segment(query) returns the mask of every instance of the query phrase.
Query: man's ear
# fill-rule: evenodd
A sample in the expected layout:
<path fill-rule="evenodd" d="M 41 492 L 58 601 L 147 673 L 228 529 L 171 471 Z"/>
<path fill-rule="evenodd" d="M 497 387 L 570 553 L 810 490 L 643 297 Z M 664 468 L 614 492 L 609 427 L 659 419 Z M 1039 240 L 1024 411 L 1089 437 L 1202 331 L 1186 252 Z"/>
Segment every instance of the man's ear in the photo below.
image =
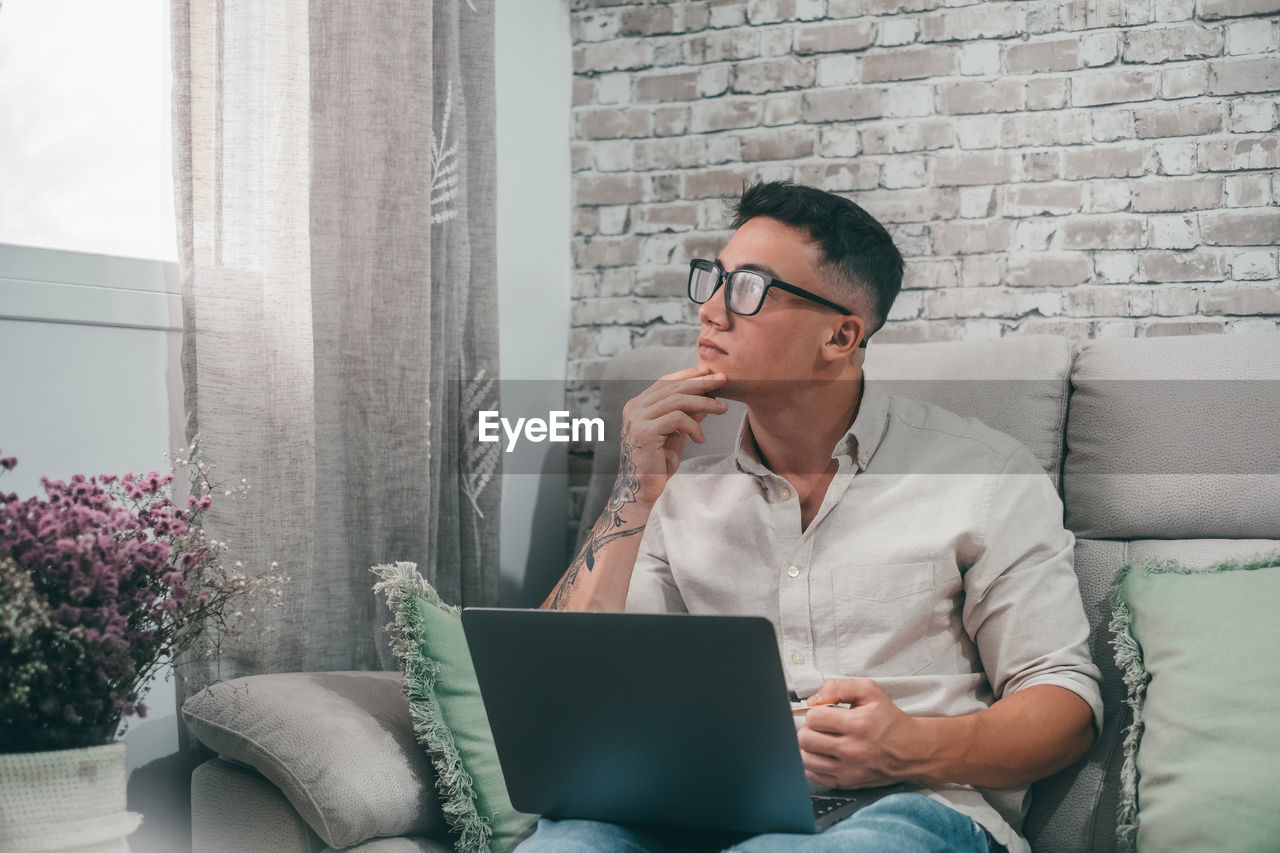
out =
<path fill-rule="evenodd" d="M 867 326 L 863 319 L 855 315 L 846 315 L 838 326 L 833 327 L 831 334 L 823 349 L 824 356 L 834 361 L 847 359 L 854 353 L 863 341 Z"/>

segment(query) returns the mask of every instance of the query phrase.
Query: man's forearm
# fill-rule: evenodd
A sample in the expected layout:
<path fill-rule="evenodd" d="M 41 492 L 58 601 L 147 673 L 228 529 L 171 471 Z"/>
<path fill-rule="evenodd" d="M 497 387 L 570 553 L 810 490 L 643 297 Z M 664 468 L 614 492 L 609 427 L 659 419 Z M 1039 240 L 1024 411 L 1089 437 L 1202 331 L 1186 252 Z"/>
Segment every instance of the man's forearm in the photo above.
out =
<path fill-rule="evenodd" d="M 1089 704 L 1070 690 L 1052 685 L 1035 685 L 1005 697 L 983 712 L 955 717 L 919 717 L 924 747 L 917 782 L 950 782 L 998 788 L 1018 787 L 1053 774 L 1082 758 L 1092 745 L 1095 736 Z"/>
<path fill-rule="evenodd" d="M 545 609 L 618 611 L 624 609 L 631 576 L 643 532 L 647 523 L 650 507 L 632 504 L 616 512 L 606 509 L 596 522 L 582 548 L 564 575 L 541 606 Z"/>

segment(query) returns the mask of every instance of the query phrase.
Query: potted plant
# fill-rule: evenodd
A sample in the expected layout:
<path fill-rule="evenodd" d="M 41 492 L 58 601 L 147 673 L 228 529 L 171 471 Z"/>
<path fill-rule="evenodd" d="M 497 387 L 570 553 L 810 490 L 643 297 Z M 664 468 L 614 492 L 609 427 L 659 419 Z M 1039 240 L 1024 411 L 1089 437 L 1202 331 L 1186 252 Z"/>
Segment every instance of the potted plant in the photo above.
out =
<path fill-rule="evenodd" d="M 145 716 L 144 693 L 156 671 L 197 645 L 215 654 L 220 638 L 235 630 L 240 599 L 253 600 L 255 609 L 279 606 L 284 578 L 275 566 L 249 578 L 240 563 L 226 566 L 226 544 L 207 538 L 200 522 L 218 490 L 233 500 L 247 495 L 246 481 L 231 490 L 210 481 L 211 468 L 200 459 L 198 442 L 174 458 L 174 465 L 189 472 L 191 494 L 184 503 L 170 499 L 173 474 L 74 476 L 70 482 L 42 479 L 45 496 L 25 499 L 0 492 L 0 743 L 0 849 L 55 849 L 123 839 L 141 819 L 125 810 L 124 744 L 117 739 L 130 715 Z M 0 458 L 0 473 L 14 468 L 16 458 Z"/>

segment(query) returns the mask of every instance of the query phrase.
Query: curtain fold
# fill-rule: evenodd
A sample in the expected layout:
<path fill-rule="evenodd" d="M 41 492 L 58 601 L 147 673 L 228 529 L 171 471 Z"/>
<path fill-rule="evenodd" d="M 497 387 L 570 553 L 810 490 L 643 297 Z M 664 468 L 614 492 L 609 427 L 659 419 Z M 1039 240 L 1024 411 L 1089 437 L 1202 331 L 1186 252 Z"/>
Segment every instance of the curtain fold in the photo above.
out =
<path fill-rule="evenodd" d="M 280 610 L 251 613 L 217 660 L 189 660 L 179 667 L 188 692 L 216 679 L 272 671 L 394 668 L 382 627 L 389 618 L 371 593 L 371 564 L 411 559 L 449 602 L 487 605 L 496 599 L 499 484 L 496 447 L 473 439 L 475 409 L 497 407 L 493 7 L 456 0 L 435 3 L 172 0 L 174 155 L 185 328 L 183 362 L 189 438 L 197 437 L 218 478 L 250 480 L 248 501 L 216 501 L 205 528 L 250 575 L 275 561 L 291 577 Z"/>

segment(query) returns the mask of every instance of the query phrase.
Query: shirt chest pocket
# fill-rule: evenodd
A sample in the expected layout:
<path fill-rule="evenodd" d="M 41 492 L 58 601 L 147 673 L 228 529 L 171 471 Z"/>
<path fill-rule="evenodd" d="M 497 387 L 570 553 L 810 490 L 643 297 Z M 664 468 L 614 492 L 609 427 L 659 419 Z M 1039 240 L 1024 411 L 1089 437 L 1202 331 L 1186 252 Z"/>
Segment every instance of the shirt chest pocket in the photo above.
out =
<path fill-rule="evenodd" d="M 838 664 L 843 677 L 905 676 L 917 674 L 928 667 L 932 661 L 927 642 L 933 620 L 935 599 L 933 561 L 886 565 L 835 566 L 832 572 L 832 596 Z"/>

